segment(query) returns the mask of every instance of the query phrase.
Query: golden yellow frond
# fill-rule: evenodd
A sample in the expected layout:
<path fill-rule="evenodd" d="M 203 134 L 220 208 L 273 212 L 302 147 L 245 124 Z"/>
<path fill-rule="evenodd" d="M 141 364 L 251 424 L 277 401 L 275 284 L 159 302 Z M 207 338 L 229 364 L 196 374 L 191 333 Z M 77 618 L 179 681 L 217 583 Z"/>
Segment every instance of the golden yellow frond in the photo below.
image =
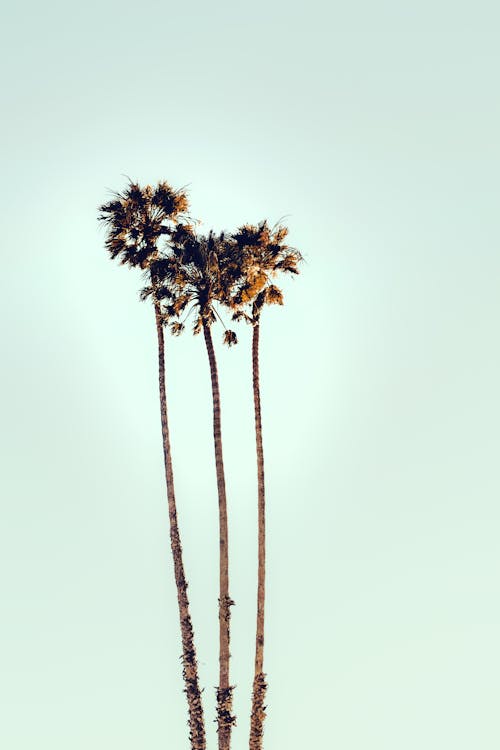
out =
<path fill-rule="evenodd" d="M 266 290 L 265 297 L 265 301 L 269 304 L 274 304 L 283 305 L 283 295 L 281 291 L 277 286 L 271 285 Z"/>

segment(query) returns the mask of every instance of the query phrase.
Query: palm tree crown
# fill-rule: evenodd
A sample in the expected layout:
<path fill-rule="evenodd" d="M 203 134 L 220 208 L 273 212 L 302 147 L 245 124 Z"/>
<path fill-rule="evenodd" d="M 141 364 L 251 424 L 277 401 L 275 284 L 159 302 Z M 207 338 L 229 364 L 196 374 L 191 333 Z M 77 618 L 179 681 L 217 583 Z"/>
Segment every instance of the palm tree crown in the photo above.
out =
<path fill-rule="evenodd" d="M 279 224 L 272 228 L 264 221 L 257 225 L 244 225 L 232 236 L 238 250 L 240 276 L 233 285 L 226 303 L 233 311 L 233 320 L 243 319 L 253 326 L 252 343 L 252 372 L 255 422 L 258 496 L 258 556 L 256 644 L 249 745 L 250 750 L 262 750 L 264 720 L 266 715 L 265 697 L 267 688 L 266 676 L 264 670 L 265 572 L 266 568 L 266 514 L 264 456 L 262 427 L 259 365 L 260 315 L 264 304 L 283 304 L 283 293 L 272 281 L 279 271 L 298 274 L 297 266 L 302 257 L 299 252 L 285 244 L 288 230 Z"/>
<path fill-rule="evenodd" d="M 269 226 L 266 219 L 257 225 L 243 225 L 231 236 L 237 247 L 240 264 L 241 275 L 235 286 L 229 301 L 230 306 L 235 310 L 234 319 L 243 319 L 250 323 L 255 323 L 259 318 L 264 304 L 283 304 L 283 293 L 272 281 L 278 272 L 298 274 L 298 264 L 302 259 L 300 252 L 284 243 L 289 230 L 281 225 Z M 243 308 L 247 305 L 251 305 L 250 314 L 246 313 Z"/>
<path fill-rule="evenodd" d="M 179 319 L 184 311 L 189 308 L 185 318 L 194 310 L 195 314 L 193 333 L 198 334 L 205 325 L 210 326 L 220 317 L 216 308 L 217 303 L 225 303 L 235 282 L 240 276 L 237 245 L 222 232 L 218 234 L 211 231 L 206 235 L 198 235 L 191 224 L 180 223 L 168 234 L 169 253 L 162 255 L 151 262 L 151 274 L 159 280 L 159 287 L 156 293 L 158 299 L 163 301 L 162 311 L 172 333 L 178 336 L 184 329 L 185 323 Z M 224 335 L 224 342 L 230 346 L 237 342 L 235 333 L 226 329 Z M 151 288 L 145 288 L 144 295 L 151 293 Z"/>
<path fill-rule="evenodd" d="M 137 183 L 130 181 L 125 191 L 113 193 L 113 199 L 99 207 L 99 220 L 106 224 L 107 230 L 105 245 L 113 259 L 118 258 L 122 264 L 146 268 L 158 251 L 158 241 L 161 236 L 170 232 L 173 224 L 185 215 L 188 209 L 188 199 L 184 192 L 175 190 L 165 181 L 161 182 L 154 188 L 148 185 L 142 189 Z"/>

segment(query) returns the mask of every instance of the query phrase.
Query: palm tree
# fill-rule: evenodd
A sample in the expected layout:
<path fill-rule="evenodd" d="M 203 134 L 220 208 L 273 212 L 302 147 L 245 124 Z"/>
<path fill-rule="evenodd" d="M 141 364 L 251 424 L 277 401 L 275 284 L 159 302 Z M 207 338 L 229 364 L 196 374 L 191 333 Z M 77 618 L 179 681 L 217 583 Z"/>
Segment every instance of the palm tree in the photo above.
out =
<path fill-rule="evenodd" d="M 171 332 L 177 335 L 181 333 L 185 324 L 177 318 L 189 307 L 188 315 L 194 311 L 195 317 L 193 332 L 197 334 L 203 330 L 210 370 L 213 406 L 213 431 L 219 510 L 219 683 L 217 691 L 218 750 L 229 750 L 232 727 L 236 721 L 232 713 L 233 688 L 230 684 L 229 664 L 230 660 L 230 608 L 234 603 L 229 593 L 228 518 L 222 444 L 220 395 L 217 364 L 210 328 L 218 316 L 216 305 L 229 295 L 230 280 L 237 271 L 234 253 L 234 243 L 229 242 L 223 234 L 216 235 L 210 231 L 209 236 L 197 236 L 191 224 L 179 224 L 169 237 L 170 253 L 152 263 L 152 269 L 161 281 L 159 297 L 165 301 L 165 315 L 170 320 Z M 226 329 L 224 336 L 225 343 L 229 345 L 236 343 L 235 333 Z"/>
<path fill-rule="evenodd" d="M 264 670 L 264 619 L 265 597 L 265 556 L 266 552 L 264 458 L 262 434 L 261 406 L 259 372 L 260 315 L 265 304 L 284 304 L 281 290 L 271 282 L 279 271 L 298 274 L 297 265 L 302 258 L 299 252 L 283 243 L 289 231 L 283 225 L 270 228 L 265 220 L 257 226 L 247 225 L 240 228 L 233 236 L 238 248 L 241 276 L 228 300 L 229 306 L 236 309 L 232 318 L 245 320 L 253 326 L 252 347 L 252 363 L 258 490 L 258 574 L 256 640 L 251 719 L 249 746 L 250 750 L 261 750 L 263 738 L 263 724 L 265 716 L 265 697 L 267 686 Z M 251 309 L 245 311 L 249 304 Z"/>
<path fill-rule="evenodd" d="M 105 245 L 112 258 L 118 258 L 122 264 L 147 270 L 150 282 L 149 293 L 153 300 L 158 343 L 159 388 L 165 475 L 166 480 L 171 546 L 176 584 L 182 643 L 183 675 L 188 704 L 191 750 L 205 750 L 206 744 L 204 723 L 193 630 L 190 613 L 177 515 L 170 444 L 165 377 L 164 319 L 158 297 L 159 281 L 153 270 L 154 262 L 159 256 L 158 244 L 161 237 L 170 232 L 177 221 L 187 212 L 188 202 L 185 193 L 173 190 L 167 182 L 160 182 L 155 189 L 150 186 L 143 188 L 131 181 L 122 193 L 115 193 L 112 200 L 100 206 L 99 219 L 105 224 L 107 231 Z"/>

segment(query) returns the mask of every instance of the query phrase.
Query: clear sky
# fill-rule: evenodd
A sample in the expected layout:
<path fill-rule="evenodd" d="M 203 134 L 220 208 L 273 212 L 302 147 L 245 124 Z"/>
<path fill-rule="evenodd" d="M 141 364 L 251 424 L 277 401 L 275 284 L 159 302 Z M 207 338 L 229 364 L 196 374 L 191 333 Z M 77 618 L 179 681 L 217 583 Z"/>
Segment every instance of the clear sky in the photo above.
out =
<path fill-rule="evenodd" d="M 266 658 L 269 686 L 265 750 L 498 750 L 499 640 L 500 247 L 498 222 L 500 133 L 498 14 L 493 3 L 391 2 L 117 3 L 19 3 L 4 10 L 2 25 L 2 345 L 0 703 L 0 745 L 8 750 L 187 750 L 187 713 L 182 689 L 177 608 L 169 546 L 156 377 L 156 344 L 152 310 L 137 300 L 141 277 L 109 262 L 95 208 L 130 177 L 145 183 L 163 179 L 189 188 L 193 214 L 215 230 L 286 216 L 291 241 L 307 258 L 300 278 L 286 286 L 286 307 L 266 310 L 262 324 L 262 381 L 268 500 L 268 592 Z M 217 680 L 217 502 L 212 447 L 209 373 L 201 337 L 167 341 L 169 399 L 175 476 L 211 750 L 215 750 L 214 690 Z M 248 330 L 240 330 L 240 345 L 229 352 L 218 346 L 231 531 L 232 675 L 236 684 L 234 750 L 246 748 L 254 640 L 256 561 L 256 489 Z"/>

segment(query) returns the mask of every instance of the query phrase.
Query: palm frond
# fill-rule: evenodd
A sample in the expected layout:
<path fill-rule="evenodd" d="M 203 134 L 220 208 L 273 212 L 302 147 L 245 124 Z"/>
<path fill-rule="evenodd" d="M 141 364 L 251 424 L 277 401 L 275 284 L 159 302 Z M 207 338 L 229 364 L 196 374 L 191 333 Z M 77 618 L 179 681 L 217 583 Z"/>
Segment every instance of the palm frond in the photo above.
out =
<path fill-rule="evenodd" d="M 139 297 L 141 301 L 145 301 L 152 296 L 153 292 L 153 288 L 150 284 L 150 286 L 147 286 L 140 290 Z"/>
<path fill-rule="evenodd" d="M 191 294 L 182 294 L 184 295 L 177 296 L 174 300 L 172 306 L 176 314 L 176 315 L 180 315 L 185 308 L 188 303 L 191 299 Z"/>
<path fill-rule="evenodd" d="M 224 333 L 223 338 L 223 343 L 229 347 L 230 347 L 237 344 L 237 337 L 235 332 L 231 330 L 227 329 Z"/>
<path fill-rule="evenodd" d="M 198 315 L 195 320 L 193 327 L 193 333 L 194 335 L 198 335 L 201 331 L 203 326 L 203 320 L 200 315 Z"/>
<path fill-rule="evenodd" d="M 276 285 L 271 285 L 266 288 L 265 293 L 265 302 L 268 304 L 274 304 L 283 305 L 283 295 L 281 291 Z"/>
<path fill-rule="evenodd" d="M 232 318 L 233 321 L 244 321 L 248 323 L 252 323 L 253 322 L 251 317 L 246 313 L 242 310 L 240 309 L 233 313 Z"/>
<path fill-rule="evenodd" d="M 184 323 L 177 321 L 175 321 L 170 323 L 170 328 L 172 335 L 177 336 L 179 336 L 183 331 L 185 327 Z"/>

